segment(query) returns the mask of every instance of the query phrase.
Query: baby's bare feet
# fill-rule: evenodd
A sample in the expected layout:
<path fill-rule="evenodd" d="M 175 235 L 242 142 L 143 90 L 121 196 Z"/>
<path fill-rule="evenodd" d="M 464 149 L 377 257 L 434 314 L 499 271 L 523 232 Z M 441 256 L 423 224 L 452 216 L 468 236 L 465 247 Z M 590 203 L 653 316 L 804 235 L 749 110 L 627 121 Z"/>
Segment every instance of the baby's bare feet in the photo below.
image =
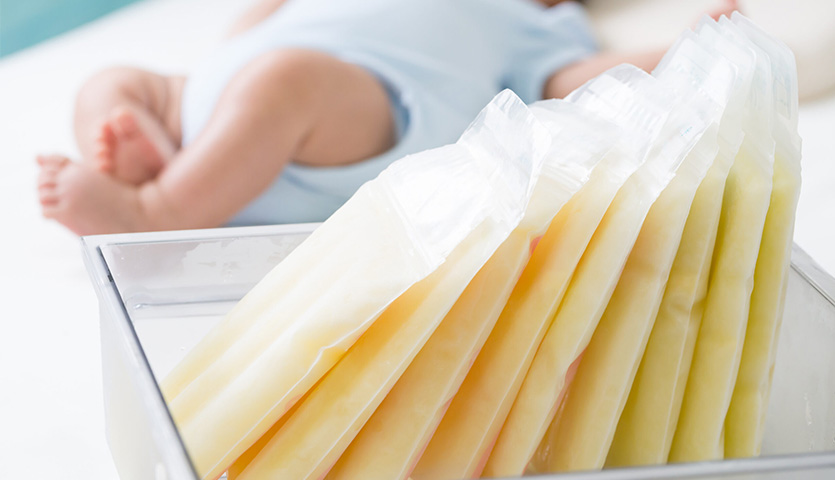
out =
<path fill-rule="evenodd" d="M 134 201 L 131 197 L 132 187 L 118 181 L 106 174 L 87 165 L 74 162 L 65 157 L 57 155 L 37 156 L 40 171 L 38 181 L 38 191 L 43 217 L 58 221 L 76 234 L 81 235 L 130 231 L 130 217 L 124 207 Z"/>
<path fill-rule="evenodd" d="M 175 147 L 161 126 L 156 124 L 156 121 L 130 109 L 122 107 L 114 110 L 109 117 L 101 126 L 96 139 L 97 149 L 93 164 L 101 171 L 109 174 L 122 181 L 133 185 L 137 185 L 155 177 L 175 153 Z"/>

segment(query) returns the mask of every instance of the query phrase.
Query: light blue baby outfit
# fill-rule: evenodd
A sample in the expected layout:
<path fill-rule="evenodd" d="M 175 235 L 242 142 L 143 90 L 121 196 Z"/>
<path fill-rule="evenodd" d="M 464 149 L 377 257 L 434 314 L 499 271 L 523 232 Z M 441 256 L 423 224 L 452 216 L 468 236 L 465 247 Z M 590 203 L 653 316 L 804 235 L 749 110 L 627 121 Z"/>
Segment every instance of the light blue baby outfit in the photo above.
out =
<path fill-rule="evenodd" d="M 305 48 L 325 52 L 342 60 L 363 67 L 377 77 L 388 90 L 400 135 L 395 146 L 381 155 L 351 165 L 335 167 L 309 167 L 291 163 L 271 187 L 236 216 L 229 225 L 248 225 L 323 221 L 338 208 L 366 181 L 375 177 L 392 162 L 408 154 L 454 142 L 481 109 L 503 88 L 510 88 L 526 102 L 540 100 L 547 77 L 564 66 L 594 52 L 595 44 L 583 8 L 571 1 L 548 8 L 533 0 L 291 0 L 249 31 L 230 40 L 193 71 L 185 87 L 182 109 L 183 144 L 189 144 L 206 124 L 224 88 L 243 67 L 262 54 L 282 48 Z"/>

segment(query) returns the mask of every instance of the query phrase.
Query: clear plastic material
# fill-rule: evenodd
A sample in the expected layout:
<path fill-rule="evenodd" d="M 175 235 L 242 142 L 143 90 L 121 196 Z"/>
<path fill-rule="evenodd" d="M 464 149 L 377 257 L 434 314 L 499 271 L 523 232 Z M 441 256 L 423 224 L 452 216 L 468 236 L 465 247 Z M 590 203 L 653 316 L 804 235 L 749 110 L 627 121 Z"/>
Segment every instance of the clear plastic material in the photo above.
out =
<path fill-rule="evenodd" d="M 776 142 L 772 192 L 756 267 L 748 322 L 737 380 L 725 423 L 725 457 L 745 457 L 759 455 L 764 434 L 766 410 L 770 392 L 780 324 L 783 314 L 788 279 L 795 215 L 800 189 L 800 139 L 797 133 L 797 87 L 796 68 L 791 50 L 766 35 L 738 13 L 732 19 L 751 41 L 767 53 L 772 67 L 774 111 L 772 135 Z"/>
<path fill-rule="evenodd" d="M 675 102 L 671 92 L 641 88 L 641 82 L 647 77 L 646 73 L 630 65 L 622 65 L 609 70 L 590 80 L 567 96 L 566 100 L 581 107 L 591 113 L 606 119 L 624 130 L 618 145 L 624 152 L 624 158 L 633 160 L 622 160 L 612 165 L 608 165 L 608 169 L 625 173 L 629 175 L 642 165 L 649 150 L 671 111 L 671 104 Z M 533 105 L 547 106 L 549 101 L 544 101 Z"/>
<path fill-rule="evenodd" d="M 692 108 L 702 109 L 705 117 L 717 123 L 724 114 L 734 90 L 737 73 L 736 68 L 728 59 L 711 53 L 698 44 L 694 33 L 688 30 L 684 32 L 668 51 L 651 74 L 673 91 L 680 100 L 690 104 Z M 691 100 L 694 96 L 707 98 Z"/>
<path fill-rule="evenodd" d="M 723 43 L 721 49 L 713 48 L 716 41 L 685 33 L 678 46 L 687 56 L 676 61 L 691 60 L 705 70 L 718 66 L 723 60 L 734 66 L 734 74 L 719 128 L 719 152 L 695 196 L 655 325 L 620 424 L 608 461 L 610 465 L 666 463 L 676 427 L 702 316 L 726 181 L 743 138 L 742 121 L 753 74 L 754 52 L 734 43 Z M 659 76 L 665 76 L 676 57 L 672 51 L 659 66 L 656 72 Z M 707 94 L 721 102 L 720 88 Z M 710 87 L 713 83 L 703 83 L 700 88 Z M 695 47 L 701 48 L 708 56 L 704 56 Z M 714 22 L 706 17 L 703 23 Z"/>
<path fill-rule="evenodd" d="M 550 425 L 532 461 L 531 469 L 541 472 L 601 468 L 640 356 L 624 353 L 625 359 L 605 358 L 613 339 L 604 337 L 609 323 L 619 323 L 618 317 L 633 308 L 628 303 L 633 295 L 626 286 L 613 298 L 619 279 L 647 216 L 664 190 L 672 197 L 659 205 L 660 211 L 670 208 L 665 214 L 680 213 L 680 222 L 667 247 L 671 261 L 695 189 L 713 158 L 714 137 L 700 144 L 716 110 L 714 106 L 704 109 L 698 100 L 691 97 L 689 102 L 677 103 L 650 151 L 647 161 L 624 185 L 610 207 L 586 250 L 557 313 L 536 355 L 502 434 L 509 426 L 513 415 L 529 417 L 536 411 L 536 421 Z M 603 395 L 595 381 L 595 377 L 605 384 L 607 375 L 592 372 L 602 361 L 616 370 L 623 365 L 632 369 L 608 380 L 622 383 L 619 394 Z M 646 90 L 670 92 L 664 84 L 652 77 L 646 75 L 633 81 Z M 566 396 L 566 371 L 582 355 L 570 395 Z M 657 274 L 650 274 L 648 280 L 657 285 L 660 278 L 666 281 L 663 252 L 659 250 L 660 259 Z M 642 324 L 633 334 L 645 331 L 650 312 L 634 313 L 631 319 Z M 673 217 L 662 229 L 663 221 L 654 220 L 649 228 L 664 231 L 677 223 Z M 673 189 L 666 190 L 674 173 L 679 170 L 683 172 Z M 644 348 L 639 336 L 623 348 Z M 639 281 L 643 259 L 638 258 L 636 267 L 635 282 Z M 647 297 L 643 307 L 651 308 L 658 303 Z M 610 312 L 605 325 L 598 325 L 605 312 Z M 542 402 L 542 391 L 548 391 L 548 403 Z M 652 243 L 654 232 L 647 234 L 645 242 Z M 593 334 L 600 339 L 588 349 Z M 657 241 L 661 250 L 666 239 L 662 236 Z M 643 247 L 648 256 L 656 247 Z M 616 302 L 612 309 L 606 308 L 611 299 Z M 534 423 L 528 420 L 518 432 Z M 645 285 L 647 295 L 655 290 Z M 628 340 L 628 335 L 616 340 Z"/>
<path fill-rule="evenodd" d="M 216 478 L 323 376 L 396 297 L 437 268 L 460 243 L 478 229 L 485 234 L 487 257 L 506 236 L 521 219 L 550 140 L 543 129 L 530 128 L 531 148 L 527 155 L 508 149 L 497 149 L 487 154 L 473 152 L 465 142 L 415 154 L 395 163 L 363 187 L 282 264 L 265 277 L 166 379 L 162 388 L 192 458 L 203 478 Z M 495 144 L 489 127 L 470 134 L 486 146 Z M 512 93 L 503 92 L 496 101 L 505 102 Z"/>
<path fill-rule="evenodd" d="M 656 73 L 664 86 L 673 90 L 682 101 L 679 107 L 698 112 L 698 117 L 711 124 L 677 170 L 676 175 L 651 207 L 618 281 L 617 286 L 583 356 L 571 388 L 571 393 L 562 411 L 560 423 L 570 422 L 574 428 L 566 434 L 567 445 L 559 444 L 552 447 L 570 450 L 565 456 L 571 456 L 580 468 L 598 468 L 607 452 L 617 455 L 618 445 L 610 446 L 628 394 L 634 389 L 633 382 L 657 313 L 695 193 L 717 154 L 717 129 L 719 118 L 727 100 L 733 72 L 727 63 L 713 61 L 702 56 L 699 63 L 690 57 L 702 53 L 691 42 L 681 41 L 671 51 Z M 628 444 L 642 444 L 646 436 L 640 435 L 640 441 L 628 440 Z"/>
<path fill-rule="evenodd" d="M 725 155 L 732 151 L 731 158 L 735 156 L 744 137 L 742 127 L 743 119 L 748 113 L 747 104 L 755 70 L 755 65 L 757 58 L 755 52 L 745 45 L 727 41 L 721 37 L 715 27 L 715 22 L 706 15 L 698 24 L 695 36 L 691 36 L 698 45 L 714 57 L 725 58 L 734 68 L 735 72 L 733 86 L 724 111 L 719 133 L 720 155 Z"/>
<path fill-rule="evenodd" d="M 202 336 L 232 308 L 235 303 L 314 229 L 317 225 L 282 225 L 244 228 L 84 237 L 81 242 L 92 285 L 100 303 L 105 428 L 110 451 L 122 480 L 198 480 L 159 390 L 158 382 Z M 835 349 L 835 281 L 798 248 L 794 250 L 772 389 L 769 401 L 762 458 L 631 468 L 536 477 L 545 479 L 620 480 L 645 480 L 651 478 L 748 479 L 752 478 L 822 480 L 835 477 Z"/>
<path fill-rule="evenodd" d="M 240 479 L 288 478 L 320 479 L 336 461 L 437 326 L 468 283 L 495 248 L 495 228 L 486 224 L 476 230 L 452 253 L 441 267 L 398 297 L 308 394 L 277 431 L 268 439 L 260 450 L 235 478 Z"/>
<path fill-rule="evenodd" d="M 712 127 L 697 144 L 677 173 L 652 206 L 630 253 L 611 298 L 582 357 L 568 396 L 562 408 L 554 436 L 548 440 L 558 442 L 550 445 L 552 450 L 562 448 L 569 451 L 564 455 L 573 457 L 570 467 L 574 469 L 599 468 L 605 459 L 651 331 L 696 189 L 716 155 L 716 130 Z"/>
<path fill-rule="evenodd" d="M 748 91 L 742 123 L 744 138 L 727 179 L 704 310 L 680 414 L 669 457 L 671 462 L 718 459 L 724 456 L 724 425 L 739 367 L 748 316 L 755 269 L 772 187 L 774 141 L 771 136 L 772 103 L 771 69 L 767 56 L 755 46 L 750 44 L 744 35 L 727 24 L 717 26 L 710 22 L 701 22 L 698 33 L 703 45 L 711 46 L 714 52 L 723 52 L 746 47 L 756 55 L 751 86 Z"/>
<path fill-rule="evenodd" d="M 621 268 L 649 207 L 695 141 L 704 131 L 705 124 L 693 110 L 673 112 L 650 152 L 648 161 L 626 183 L 615 198 L 584 253 L 560 307 L 538 349 L 484 471 L 486 475 L 519 475 L 528 463 L 561 402 L 566 385 L 570 382 L 571 371 L 597 323 L 611 293 Z M 619 67 L 611 71 L 612 76 L 649 98 L 662 101 L 667 93 L 650 77 L 631 68 Z"/>
<path fill-rule="evenodd" d="M 658 79 L 671 82 L 681 98 L 690 98 L 705 95 L 719 106 L 721 117 L 713 117 L 719 124 L 719 150 L 694 196 L 653 327 L 639 368 L 632 385 L 606 460 L 606 466 L 657 464 L 666 462 L 676 425 L 700 322 L 726 178 L 736 152 L 741 132 L 737 112 L 727 107 L 734 97 L 744 98 L 749 85 L 738 78 L 738 72 L 726 58 L 710 53 L 696 43 L 689 30 L 674 45 L 653 73 Z"/>
<path fill-rule="evenodd" d="M 166 478 L 171 464 L 182 478 L 217 478 L 234 458 L 227 479 L 294 478 L 420 478 L 518 475 L 532 473 L 696 460 L 715 460 L 697 464 L 615 471 L 618 478 L 770 472 L 802 464 L 805 469 L 835 467 L 835 458 L 718 461 L 759 454 L 766 430 L 792 438 L 776 450 L 772 432 L 764 453 L 797 451 L 814 417 L 827 427 L 808 434 L 811 449 L 832 442 L 832 409 L 818 401 L 818 386 L 804 390 L 802 403 L 783 393 L 766 414 L 790 273 L 791 240 L 800 182 L 800 143 L 796 130 L 796 81 L 791 53 L 737 14 L 733 20 L 702 21 L 696 33 L 685 33 L 651 76 L 627 65 L 612 69 L 572 94 L 569 102 L 547 101 L 528 108 L 506 90 L 485 108 L 457 143 L 403 159 L 366 186 L 210 330 L 175 369 L 163 386 L 164 398 L 143 369 L 141 382 L 119 380 L 120 388 L 153 385 L 128 404 L 152 405 L 153 430 L 121 419 L 151 441 L 166 463 L 154 465 L 153 477 Z M 119 265 L 120 247 L 110 248 L 98 241 L 107 276 L 127 315 L 149 315 L 128 305 L 155 306 L 128 293 L 130 288 L 109 265 Z M 806 321 L 807 349 L 818 351 L 833 332 Z M 795 385 L 806 370 L 776 366 L 779 385 Z M 129 347 L 145 359 L 134 324 L 127 322 Z M 132 457 L 121 441 L 114 443 L 114 457 Z M 141 364 L 160 378 L 169 367 Z M 232 303 L 233 294 L 211 309 Z"/>
<path fill-rule="evenodd" d="M 593 171 L 588 182 L 557 215 L 538 244 L 494 327 L 413 472 L 413 479 L 434 478 L 439 475 L 464 478 L 479 474 L 483 467 L 532 358 L 582 253 L 615 194 L 627 177 L 643 162 L 649 144 L 657 133 L 669 110 L 666 106 L 644 102 L 638 93 L 615 78 L 606 77 L 599 86 L 596 79 L 587 86 L 584 102 L 595 105 L 599 112 L 593 112 L 584 105 L 575 105 L 590 114 L 608 113 L 611 121 L 621 129 L 618 142 Z M 541 102 L 532 108 L 535 112 L 540 108 L 558 111 L 562 108 L 558 102 Z M 617 90 L 610 92 L 607 85 Z"/>
<path fill-rule="evenodd" d="M 407 478 L 454 394 L 466 374 L 467 369 L 492 328 L 507 296 L 503 288 L 507 282 L 525 263 L 530 242 L 523 233 L 513 232 L 472 280 L 432 335 L 347 449 L 325 478 L 377 478 L 384 479 Z"/>
<path fill-rule="evenodd" d="M 494 192 L 497 198 L 510 201 L 488 207 L 491 212 L 476 229 L 469 233 L 436 271 L 410 288 L 387 307 L 351 348 L 318 383 L 246 466 L 236 469 L 238 479 L 283 478 L 320 478 L 328 472 L 378 406 L 476 274 L 521 220 L 534 186 L 550 141 L 546 131 L 527 111 L 527 107 L 509 90 L 497 96 L 482 112 L 456 145 L 472 153 L 472 157 L 490 165 L 500 162 L 512 165 L 528 164 L 527 173 L 506 186 L 500 178 L 492 178 L 493 183 L 505 186 L 507 190 Z M 353 295 L 365 295 L 365 291 L 354 282 Z M 386 263 L 387 259 L 377 256 L 366 261 Z M 494 168 L 484 176 L 503 174 Z"/>
<path fill-rule="evenodd" d="M 574 105 L 559 101 L 551 110 L 535 112 L 552 135 L 551 147 L 523 220 L 469 284 L 450 311 L 328 475 L 327 478 L 374 478 L 385 479 L 406 478 L 411 472 L 496 321 L 525 265 L 537 240 L 560 209 L 587 180 L 590 171 L 610 149 L 617 136 L 615 127 L 599 119 L 591 117 Z M 504 128 L 506 135 L 525 141 L 527 134 L 522 130 Z M 528 122 L 516 122 L 521 127 Z"/>

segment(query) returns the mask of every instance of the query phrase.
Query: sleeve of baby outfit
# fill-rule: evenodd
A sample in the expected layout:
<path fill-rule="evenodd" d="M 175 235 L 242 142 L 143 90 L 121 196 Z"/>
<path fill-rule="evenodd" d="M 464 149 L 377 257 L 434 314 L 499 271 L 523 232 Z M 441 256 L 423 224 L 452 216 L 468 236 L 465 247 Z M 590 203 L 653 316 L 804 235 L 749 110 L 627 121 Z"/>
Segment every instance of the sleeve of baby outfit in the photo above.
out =
<path fill-rule="evenodd" d="M 510 88 L 524 101 L 528 103 L 542 99 L 545 84 L 552 74 L 567 65 L 589 56 L 598 50 L 587 15 L 583 7 L 575 2 L 566 2 L 538 12 L 529 18 L 528 25 L 520 36 L 518 48 L 510 60 L 507 71 L 505 87 Z"/>

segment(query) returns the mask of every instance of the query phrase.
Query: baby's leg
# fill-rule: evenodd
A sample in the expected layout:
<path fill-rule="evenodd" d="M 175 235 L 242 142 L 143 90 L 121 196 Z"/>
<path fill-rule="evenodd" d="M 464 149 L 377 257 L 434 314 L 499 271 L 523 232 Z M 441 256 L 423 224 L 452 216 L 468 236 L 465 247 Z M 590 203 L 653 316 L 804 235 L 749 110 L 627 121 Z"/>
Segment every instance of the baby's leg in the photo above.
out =
<path fill-rule="evenodd" d="M 379 81 L 365 70 L 321 53 L 301 50 L 289 50 L 266 54 L 249 64 L 229 83 L 205 128 L 158 176 L 138 186 L 123 183 L 89 168 L 75 168 L 68 161 L 42 162 L 41 197 L 45 213 L 80 234 L 213 227 L 220 226 L 265 190 L 291 160 L 317 166 L 331 166 L 357 162 L 381 153 L 392 146 L 395 140 L 395 128 L 387 93 Z M 77 192 L 83 189 L 98 191 L 87 196 Z"/>
<path fill-rule="evenodd" d="M 184 81 L 182 77 L 168 77 L 137 69 L 120 67 L 106 70 L 94 76 L 82 87 L 77 98 L 74 122 L 77 142 L 83 158 L 88 164 L 122 181 L 137 185 L 157 175 L 161 169 L 174 154 L 180 143 L 180 120 L 179 115 L 181 91 Z"/>
<path fill-rule="evenodd" d="M 324 167 L 355 163 L 382 153 L 395 144 L 396 132 L 388 94 L 378 79 L 364 69 L 319 52 L 297 49 L 288 49 L 264 54 L 247 65 L 232 80 L 221 95 L 213 113 L 203 130 L 143 192 L 146 211 L 151 212 L 162 228 L 196 228 L 222 225 L 269 187 L 291 161 L 307 165 Z"/>

